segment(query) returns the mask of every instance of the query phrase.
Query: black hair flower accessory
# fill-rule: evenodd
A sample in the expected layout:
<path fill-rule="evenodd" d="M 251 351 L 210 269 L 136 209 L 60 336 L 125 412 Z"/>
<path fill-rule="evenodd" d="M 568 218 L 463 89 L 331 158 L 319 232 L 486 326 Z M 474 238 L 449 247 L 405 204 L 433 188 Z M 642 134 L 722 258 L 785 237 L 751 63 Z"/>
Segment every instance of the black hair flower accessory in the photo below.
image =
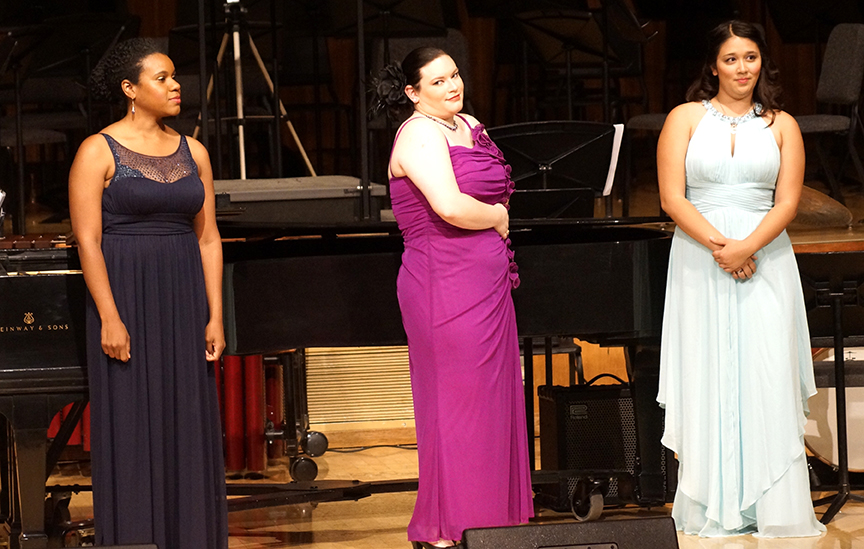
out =
<path fill-rule="evenodd" d="M 381 68 L 378 74 L 377 78 L 373 78 L 370 83 L 371 92 L 373 93 L 373 103 L 370 108 L 370 117 L 376 116 L 383 111 L 392 111 L 410 103 L 410 101 L 404 91 L 406 84 L 406 78 L 399 65 L 395 63 L 391 63 Z"/>

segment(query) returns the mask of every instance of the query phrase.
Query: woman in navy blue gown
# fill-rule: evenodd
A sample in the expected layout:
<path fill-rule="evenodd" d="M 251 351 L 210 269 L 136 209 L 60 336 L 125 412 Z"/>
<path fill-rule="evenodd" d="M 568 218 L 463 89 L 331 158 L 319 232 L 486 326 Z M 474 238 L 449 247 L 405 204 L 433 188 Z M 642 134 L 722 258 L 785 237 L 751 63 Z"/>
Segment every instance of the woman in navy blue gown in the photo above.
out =
<path fill-rule="evenodd" d="M 165 125 L 162 119 L 180 113 L 180 86 L 174 78 L 174 63 L 148 39 L 135 39 L 118 44 L 95 68 L 90 83 L 96 96 L 117 98 L 125 107 L 125 117 L 82 142 L 71 168 L 69 184 L 70 212 L 88 292 L 88 367 L 90 383 L 92 435 L 92 474 L 97 545 L 152 543 L 163 549 L 227 548 L 227 516 L 221 437 L 213 364 L 224 348 L 221 295 L 222 246 L 216 225 L 212 176 L 207 150 L 195 140 L 184 137 Z"/>

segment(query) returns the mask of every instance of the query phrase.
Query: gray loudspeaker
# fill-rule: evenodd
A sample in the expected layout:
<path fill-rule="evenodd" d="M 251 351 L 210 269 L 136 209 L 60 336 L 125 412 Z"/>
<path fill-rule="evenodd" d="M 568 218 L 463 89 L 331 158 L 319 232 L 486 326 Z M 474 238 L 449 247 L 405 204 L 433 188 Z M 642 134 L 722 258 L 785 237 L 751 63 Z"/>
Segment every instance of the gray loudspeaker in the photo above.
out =
<path fill-rule="evenodd" d="M 469 529 L 464 532 L 463 539 L 466 549 L 645 549 L 678 549 L 678 543 L 674 523 L 671 517 L 611 520 L 577 523 L 563 523 L 539 525 L 531 524 L 523 526 Z"/>

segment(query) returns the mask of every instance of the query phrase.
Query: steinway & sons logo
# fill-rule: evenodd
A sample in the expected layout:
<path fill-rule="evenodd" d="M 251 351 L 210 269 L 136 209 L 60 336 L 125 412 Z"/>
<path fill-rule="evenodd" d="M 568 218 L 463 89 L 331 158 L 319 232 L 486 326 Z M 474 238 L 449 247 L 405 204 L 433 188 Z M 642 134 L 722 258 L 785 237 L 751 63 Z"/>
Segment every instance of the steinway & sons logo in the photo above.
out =
<path fill-rule="evenodd" d="M 68 323 L 58 324 L 36 324 L 36 319 L 33 312 L 26 312 L 23 317 L 23 324 L 17 325 L 0 325 L 0 333 L 34 332 L 41 331 L 68 331 L 69 327 Z"/>

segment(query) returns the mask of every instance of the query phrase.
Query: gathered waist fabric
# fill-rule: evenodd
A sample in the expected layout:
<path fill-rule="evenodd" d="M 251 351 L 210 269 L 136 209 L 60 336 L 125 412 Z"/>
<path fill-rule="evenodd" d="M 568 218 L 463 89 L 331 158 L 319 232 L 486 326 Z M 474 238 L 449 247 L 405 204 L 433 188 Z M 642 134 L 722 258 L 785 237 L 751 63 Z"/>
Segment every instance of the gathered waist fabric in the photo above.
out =
<path fill-rule="evenodd" d="M 733 185 L 719 185 L 708 182 L 704 187 L 696 183 L 692 184 L 688 183 L 685 196 L 700 212 L 704 213 L 723 208 L 734 208 L 747 211 L 758 212 L 767 212 L 774 206 L 774 188 L 765 188 L 764 183 L 741 183 Z"/>
<path fill-rule="evenodd" d="M 112 214 L 103 211 L 103 235 L 176 235 L 194 233 L 193 222 L 194 218 L 184 213 L 166 213 L 142 215 L 120 214 Z"/>

